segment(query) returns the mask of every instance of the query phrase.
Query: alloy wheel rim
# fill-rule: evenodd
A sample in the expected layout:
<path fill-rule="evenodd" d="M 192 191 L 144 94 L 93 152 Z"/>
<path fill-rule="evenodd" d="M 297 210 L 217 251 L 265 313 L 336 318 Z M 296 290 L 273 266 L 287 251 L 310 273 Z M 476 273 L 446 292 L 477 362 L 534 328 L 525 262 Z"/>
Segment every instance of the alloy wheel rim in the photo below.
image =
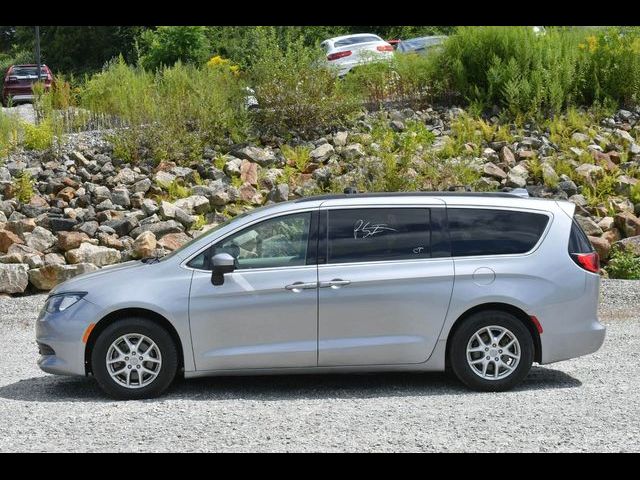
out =
<path fill-rule="evenodd" d="M 156 379 L 160 372 L 162 365 L 162 358 L 160 350 L 154 341 L 145 335 L 133 333 L 120 336 L 112 343 L 107 351 L 106 360 L 107 370 L 112 379 L 118 384 L 126 388 L 134 389 L 146 387 Z"/>
<path fill-rule="evenodd" d="M 518 366 L 521 356 L 520 345 L 516 336 L 509 330 L 500 326 L 492 325 L 480 329 L 472 335 L 467 345 L 466 352 L 467 363 L 475 374 L 484 379 L 492 381 L 504 379 L 512 374 Z"/>

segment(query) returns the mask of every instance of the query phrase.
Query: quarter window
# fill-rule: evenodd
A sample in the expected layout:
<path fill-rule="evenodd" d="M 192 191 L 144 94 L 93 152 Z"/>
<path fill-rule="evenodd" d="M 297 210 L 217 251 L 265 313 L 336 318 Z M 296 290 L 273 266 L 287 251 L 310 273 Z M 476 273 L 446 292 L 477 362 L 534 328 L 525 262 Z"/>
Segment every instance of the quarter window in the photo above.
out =
<path fill-rule="evenodd" d="M 369 209 L 344 209 L 328 210 L 328 264 L 341 263 L 430 258 L 431 254 L 430 243 L 430 226 L 429 209 L 407 208 L 373 208 Z"/>
<path fill-rule="evenodd" d="M 453 256 L 473 256 L 503 254 L 517 254 L 527 252 L 533 248 L 540 238 L 545 229 L 549 219 L 546 215 L 534 213 L 506 210 L 486 209 L 447 208 L 448 222 Z"/>

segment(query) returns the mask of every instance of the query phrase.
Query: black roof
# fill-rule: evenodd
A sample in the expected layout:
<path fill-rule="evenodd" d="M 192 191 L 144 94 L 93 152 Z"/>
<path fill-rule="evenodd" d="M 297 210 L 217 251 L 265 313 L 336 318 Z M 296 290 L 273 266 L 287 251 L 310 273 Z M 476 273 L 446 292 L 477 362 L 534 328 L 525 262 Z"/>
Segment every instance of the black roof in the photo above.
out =
<path fill-rule="evenodd" d="M 463 192 L 449 191 L 441 192 L 433 191 L 431 192 L 380 192 L 364 193 L 342 194 L 330 194 L 307 197 L 294 200 L 294 203 L 300 203 L 319 200 L 328 200 L 350 198 L 388 197 L 405 196 L 425 196 L 432 197 L 451 196 L 474 197 L 516 198 L 524 198 L 514 193 L 506 192 Z"/>

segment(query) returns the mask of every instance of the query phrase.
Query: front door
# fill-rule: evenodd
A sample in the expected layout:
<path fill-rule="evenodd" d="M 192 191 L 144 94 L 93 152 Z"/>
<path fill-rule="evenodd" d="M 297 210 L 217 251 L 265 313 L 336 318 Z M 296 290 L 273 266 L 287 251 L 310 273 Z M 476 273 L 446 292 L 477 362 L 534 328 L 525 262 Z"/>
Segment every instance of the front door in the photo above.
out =
<path fill-rule="evenodd" d="M 206 252 L 189 263 L 195 266 L 191 285 L 189 313 L 196 370 L 303 367 L 317 366 L 317 281 L 316 248 L 317 212 L 308 211 L 279 216 L 258 222 L 220 240 Z M 206 259 L 220 252 L 230 253 L 236 260 L 236 271 L 224 275 L 224 285 L 212 286 L 210 269 L 205 269 Z"/>
<path fill-rule="evenodd" d="M 434 348 L 446 316 L 453 286 L 454 268 L 443 226 L 446 211 L 443 206 L 434 208 L 414 207 L 381 207 L 333 208 L 322 212 L 323 221 L 327 222 L 326 234 L 321 235 L 326 242 L 326 263 L 319 265 L 319 366 L 380 365 L 421 363 L 427 360 Z"/>

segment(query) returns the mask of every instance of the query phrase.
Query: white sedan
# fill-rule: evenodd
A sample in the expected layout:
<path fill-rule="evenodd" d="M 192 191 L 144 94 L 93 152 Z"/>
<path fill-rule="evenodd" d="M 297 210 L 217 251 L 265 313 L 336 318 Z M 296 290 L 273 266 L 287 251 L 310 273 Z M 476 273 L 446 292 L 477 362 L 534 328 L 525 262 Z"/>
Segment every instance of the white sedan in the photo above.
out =
<path fill-rule="evenodd" d="M 375 61 L 384 60 L 388 60 L 392 58 L 394 49 L 391 45 L 376 35 L 372 34 L 354 34 L 344 36 L 336 37 L 325 40 L 320 45 L 325 51 L 328 64 L 337 68 L 338 74 L 341 77 L 347 74 L 350 70 L 356 66 Z"/>

